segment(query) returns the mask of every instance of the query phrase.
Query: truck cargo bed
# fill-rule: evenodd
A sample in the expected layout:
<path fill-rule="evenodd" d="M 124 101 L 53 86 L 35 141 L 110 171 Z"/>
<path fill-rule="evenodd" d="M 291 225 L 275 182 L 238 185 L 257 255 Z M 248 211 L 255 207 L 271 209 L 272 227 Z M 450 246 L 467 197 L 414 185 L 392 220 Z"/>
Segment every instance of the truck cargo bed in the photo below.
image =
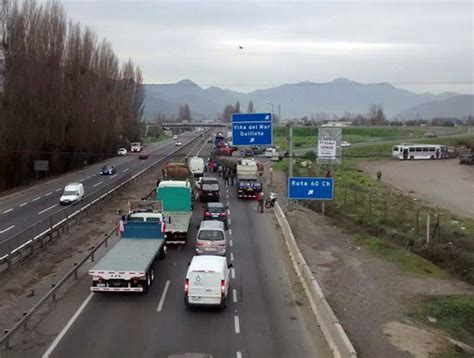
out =
<path fill-rule="evenodd" d="M 192 216 L 192 212 L 163 212 L 166 222 L 166 228 L 165 232 L 166 236 L 166 243 L 180 243 L 185 244 L 187 237 L 187 233 L 189 229 L 190 221 Z M 171 221 L 169 220 L 171 217 Z"/>
<path fill-rule="evenodd" d="M 139 275 L 140 274 L 145 274 L 145 272 L 151 263 L 158 254 L 161 247 L 164 243 L 164 239 L 121 239 L 111 249 L 88 273 L 92 275 L 102 273 L 110 274 L 113 272 L 117 274 L 122 272 L 127 274 L 132 273 Z"/>

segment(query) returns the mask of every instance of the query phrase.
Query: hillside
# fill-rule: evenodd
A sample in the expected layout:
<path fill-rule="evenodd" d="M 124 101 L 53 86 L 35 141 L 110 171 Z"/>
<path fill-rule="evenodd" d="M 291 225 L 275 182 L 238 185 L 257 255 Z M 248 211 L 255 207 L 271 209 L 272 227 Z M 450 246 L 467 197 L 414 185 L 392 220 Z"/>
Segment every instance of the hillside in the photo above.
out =
<path fill-rule="evenodd" d="M 470 115 L 474 115 L 474 95 L 459 95 L 439 101 L 433 101 L 412 107 L 401 112 L 393 117 L 402 120 L 412 119 L 416 118 L 425 119 L 453 117 L 464 117 Z"/>
<path fill-rule="evenodd" d="M 369 106 L 376 103 L 383 104 L 386 114 L 390 117 L 407 109 L 429 102 L 441 101 L 456 95 L 456 93 L 444 93 L 437 96 L 429 93 L 417 94 L 410 91 L 398 88 L 388 83 L 363 84 L 343 78 L 338 78 L 333 81 L 324 83 L 316 83 L 307 81 L 294 84 L 284 84 L 276 87 L 254 91 L 250 93 L 242 93 L 216 87 L 204 89 L 190 80 L 183 80 L 173 84 L 146 84 L 145 117 L 149 119 L 160 113 L 170 116 L 176 116 L 180 104 L 188 103 L 194 116 L 215 119 L 227 104 L 234 104 L 240 100 L 241 110 L 245 110 L 249 101 L 253 99 L 255 111 L 268 111 L 272 108 L 267 102 L 273 103 L 275 112 L 280 104 L 283 118 L 296 118 L 310 115 L 316 113 L 342 114 L 346 112 L 357 113 L 367 113 Z"/>

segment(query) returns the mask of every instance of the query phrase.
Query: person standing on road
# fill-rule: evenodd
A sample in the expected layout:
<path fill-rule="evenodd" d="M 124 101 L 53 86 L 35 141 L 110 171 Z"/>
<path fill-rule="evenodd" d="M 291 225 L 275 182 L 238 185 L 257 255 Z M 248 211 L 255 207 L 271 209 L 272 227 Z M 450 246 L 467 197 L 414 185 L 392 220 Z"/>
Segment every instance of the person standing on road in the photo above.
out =
<path fill-rule="evenodd" d="M 224 172 L 223 175 L 224 183 L 227 188 L 229 185 L 229 183 L 230 175 L 228 167 Z"/>
<path fill-rule="evenodd" d="M 231 174 L 230 172 L 231 178 L 231 185 L 234 186 L 234 180 L 236 183 L 236 175 L 237 177 L 236 171 L 235 169 L 231 169 Z"/>
<path fill-rule="evenodd" d="M 258 207 L 257 210 L 258 211 L 261 213 L 263 213 L 264 209 L 264 195 L 263 191 L 262 191 L 257 194 Z"/>
<path fill-rule="evenodd" d="M 223 173 L 223 168 L 221 164 L 219 164 L 218 169 L 218 176 L 221 177 Z"/>

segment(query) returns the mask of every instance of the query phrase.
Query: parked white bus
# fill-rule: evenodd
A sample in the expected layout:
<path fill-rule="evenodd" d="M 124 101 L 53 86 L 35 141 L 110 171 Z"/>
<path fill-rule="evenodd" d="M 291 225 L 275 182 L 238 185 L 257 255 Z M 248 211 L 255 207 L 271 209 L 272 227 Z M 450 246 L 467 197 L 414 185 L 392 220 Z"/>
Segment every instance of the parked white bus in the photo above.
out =
<path fill-rule="evenodd" d="M 401 145 L 394 146 L 392 152 L 392 156 L 399 159 L 404 160 L 427 159 L 444 159 L 449 158 L 448 150 L 447 146 L 440 145 L 426 144 L 399 144 Z"/>

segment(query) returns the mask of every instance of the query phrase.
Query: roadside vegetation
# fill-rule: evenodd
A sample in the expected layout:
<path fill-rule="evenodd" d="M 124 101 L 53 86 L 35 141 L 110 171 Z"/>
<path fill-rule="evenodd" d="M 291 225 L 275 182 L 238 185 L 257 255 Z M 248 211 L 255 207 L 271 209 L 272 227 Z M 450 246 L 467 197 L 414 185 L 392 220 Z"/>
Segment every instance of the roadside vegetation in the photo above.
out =
<path fill-rule="evenodd" d="M 50 163 L 48 175 L 60 174 L 114 155 L 117 149 L 139 139 L 144 97 L 141 72 L 131 61 L 121 64 L 110 43 L 105 40 L 99 41 L 96 34 L 89 29 L 69 21 L 63 8 L 58 2 L 18 1 L 2 1 L 2 25 L 0 29 L 5 58 L 4 87 L 0 95 L 0 190 L 20 185 L 35 178 L 34 160 L 46 160 Z"/>
<path fill-rule="evenodd" d="M 365 238 L 377 237 L 379 241 L 371 239 L 362 240 L 360 244 L 381 255 L 392 258 L 401 257 L 395 245 L 405 248 L 469 283 L 474 284 L 474 219 L 460 218 L 445 210 L 433 207 L 399 191 L 390 186 L 371 177 L 356 167 L 360 160 L 373 160 L 391 156 L 391 143 L 385 143 L 367 146 L 344 149 L 342 164 L 331 168 L 335 183 L 335 200 L 325 203 L 325 214 L 337 220 L 338 224 Z M 328 168 L 315 165 L 315 153 L 309 152 L 302 158 L 295 158 L 294 176 L 323 176 Z M 424 139 L 423 142 L 453 145 L 464 145 L 474 140 L 474 134 L 469 136 L 446 138 Z M 288 171 L 288 159 L 274 164 L 274 170 Z M 303 204 L 316 211 L 321 212 L 321 202 L 307 202 Z M 430 214 L 430 235 L 427 242 L 426 232 L 427 218 Z M 419 270 L 409 262 L 402 262 L 401 266 L 412 267 L 415 273 Z M 443 275 L 432 268 L 427 268 L 428 274 Z"/>

